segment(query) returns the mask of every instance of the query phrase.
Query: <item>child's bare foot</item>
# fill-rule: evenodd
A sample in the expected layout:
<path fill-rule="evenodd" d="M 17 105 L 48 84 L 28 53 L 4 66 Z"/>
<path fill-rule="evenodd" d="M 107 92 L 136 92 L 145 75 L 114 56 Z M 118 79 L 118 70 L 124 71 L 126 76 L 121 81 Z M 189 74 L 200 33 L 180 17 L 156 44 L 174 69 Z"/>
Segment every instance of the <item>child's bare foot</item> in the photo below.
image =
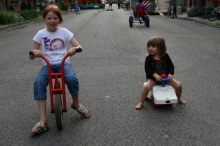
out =
<path fill-rule="evenodd" d="M 144 104 L 140 103 L 134 107 L 136 108 L 135 109 L 139 110 L 144 106 L 142 105 Z"/>
<path fill-rule="evenodd" d="M 183 104 L 186 104 L 186 101 L 181 98 L 179 98 L 178 101 Z"/>

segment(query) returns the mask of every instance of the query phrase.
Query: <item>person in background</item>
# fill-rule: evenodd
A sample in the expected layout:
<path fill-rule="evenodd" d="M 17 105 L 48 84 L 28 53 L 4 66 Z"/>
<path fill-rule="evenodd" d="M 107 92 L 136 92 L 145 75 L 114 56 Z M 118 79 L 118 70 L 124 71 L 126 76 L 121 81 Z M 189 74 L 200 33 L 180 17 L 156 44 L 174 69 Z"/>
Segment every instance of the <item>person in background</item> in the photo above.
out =
<path fill-rule="evenodd" d="M 118 0 L 118 9 L 120 9 L 121 0 Z"/>
<path fill-rule="evenodd" d="M 105 0 L 102 0 L 102 3 L 103 11 L 105 11 Z"/>
<path fill-rule="evenodd" d="M 172 16 L 177 18 L 177 11 L 176 6 L 177 8 L 176 3 L 177 5 L 177 0 L 170 0 L 170 5 L 173 5 L 173 13 L 174 11 L 173 15 L 175 16 Z"/>
<path fill-rule="evenodd" d="M 109 0 L 109 10 L 112 9 L 112 0 Z"/>

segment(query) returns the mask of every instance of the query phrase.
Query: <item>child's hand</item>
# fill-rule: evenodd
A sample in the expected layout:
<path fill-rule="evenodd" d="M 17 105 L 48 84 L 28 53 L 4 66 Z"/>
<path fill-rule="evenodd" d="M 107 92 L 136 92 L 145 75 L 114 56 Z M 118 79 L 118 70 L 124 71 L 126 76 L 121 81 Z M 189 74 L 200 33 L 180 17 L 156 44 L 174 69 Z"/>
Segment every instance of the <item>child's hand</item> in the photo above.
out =
<path fill-rule="evenodd" d="M 154 73 L 153 76 L 159 83 L 161 80 L 161 76 L 156 73 Z"/>
<path fill-rule="evenodd" d="M 79 48 L 81 48 L 82 51 L 82 47 L 80 46 L 76 46 L 78 47 L 73 47 L 69 49 L 68 54 L 69 52 L 70 56 L 74 55 L 76 53 L 76 49 Z"/>
<path fill-rule="evenodd" d="M 171 79 L 173 79 L 173 75 L 172 74 L 168 74 L 168 77 Z"/>
<path fill-rule="evenodd" d="M 39 59 L 41 52 L 40 50 L 39 50 L 33 50 L 34 57 L 38 57 Z"/>
<path fill-rule="evenodd" d="M 70 48 L 68 52 L 70 55 L 71 56 L 75 54 L 76 52 L 76 47 L 71 47 L 73 48 Z"/>

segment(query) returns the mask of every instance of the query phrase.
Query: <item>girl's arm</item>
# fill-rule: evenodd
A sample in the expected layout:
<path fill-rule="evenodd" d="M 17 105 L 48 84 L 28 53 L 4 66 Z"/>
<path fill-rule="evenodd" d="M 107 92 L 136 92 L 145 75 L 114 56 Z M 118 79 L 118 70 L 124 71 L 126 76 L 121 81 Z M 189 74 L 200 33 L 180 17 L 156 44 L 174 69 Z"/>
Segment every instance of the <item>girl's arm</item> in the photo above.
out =
<path fill-rule="evenodd" d="M 153 75 L 155 72 L 151 70 L 150 64 L 151 64 L 150 60 L 150 56 L 147 56 L 145 60 L 145 72 L 148 76 L 149 77 L 153 77 Z"/>
<path fill-rule="evenodd" d="M 68 52 L 71 56 L 75 54 L 76 52 L 76 48 L 80 48 L 79 47 L 83 50 L 82 46 L 72 37 L 71 41 L 70 39 L 70 44 L 72 45 L 72 49 L 71 47 Z"/>
<path fill-rule="evenodd" d="M 32 60 L 36 58 L 34 57 L 39 57 L 39 56 L 41 53 L 40 49 L 39 51 L 40 45 L 38 42 L 34 41 L 33 48 L 32 46 L 32 50 L 34 54 L 35 55 L 29 55 L 29 58 Z"/>
<path fill-rule="evenodd" d="M 173 75 L 174 73 L 174 67 L 173 63 L 168 54 L 166 54 L 166 59 L 168 71 L 168 75 L 169 74 Z"/>

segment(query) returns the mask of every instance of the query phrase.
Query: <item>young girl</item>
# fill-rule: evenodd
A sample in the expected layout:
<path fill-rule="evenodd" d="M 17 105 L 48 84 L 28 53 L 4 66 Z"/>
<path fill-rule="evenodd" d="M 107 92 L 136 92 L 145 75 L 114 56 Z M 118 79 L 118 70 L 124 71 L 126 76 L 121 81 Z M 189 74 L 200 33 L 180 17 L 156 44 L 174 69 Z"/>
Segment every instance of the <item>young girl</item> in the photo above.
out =
<path fill-rule="evenodd" d="M 172 86 L 175 89 L 177 97 L 179 102 L 183 104 L 186 104 L 186 100 L 185 102 L 181 97 L 182 89 L 182 84 L 173 78 L 174 70 L 174 66 L 169 56 L 166 52 L 166 49 L 165 42 L 164 38 L 157 36 L 151 37 L 147 44 L 147 48 L 148 54 L 145 61 L 145 69 L 147 80 L 146 84 L 143 89 L 141 95 L 139 103 L 135 107 L 136 109 L 140 109 L 143 107 L 144 101 L 145 101 L 149 91 L 153 88 L 154 85 L 161 84 L 161 74 L 166 74 L 171 80 L 167 82 L 167 84 Z"/>
<path fill-rule="evenodd" d="M 74 34 L 65 28 L 57 26 L 62 23 L 63 20 L 60 9 L 55 5 L 49 5 L 44 9 L 43 16 L 43 20 L 47 27 L 38 32 L 33 39 L 34 43 L 32 49 L 34 55 L 30 55 L 29 57 L 32 61 L 35 57 L 39 57 L 41 53 L 47 58 L 52 66 L 52 70 L 59 70 L 62 59 L 67 53 L 67 45 L 68 41 L 72 46 L 69 50 L 70 55 L 74 55 L 78 47 L 82 48 L 80 45 L 73 37 Z M 46 88 L 48 84 L 48 70 L 47 65 L 43 60 L 43 64 L 44 64 L 36 78 L 34 85 L 34 99 L 37 100 L 38 107 L 40 114 L 40 121 L 32 128 L 31 133 L 40 133 L 45 131 L 49 129 L 47 121 L 46 110 Z M 79 104 L 78 95 L 79 87 L 78 80 L 76 77 L 72 67 L 70 63 L 70 58 L 67 59 L 64 65 L 64 69 L 65 83 L 67 84 L 69 91 L 72 96 L 73 103 L 72 103 L 71 107 L 82 115 L 86 118 L 90 118 L 90 113 L 83 105 Z M 39 49 L 41 45 L 42 49 L 42 52 Z"/>

